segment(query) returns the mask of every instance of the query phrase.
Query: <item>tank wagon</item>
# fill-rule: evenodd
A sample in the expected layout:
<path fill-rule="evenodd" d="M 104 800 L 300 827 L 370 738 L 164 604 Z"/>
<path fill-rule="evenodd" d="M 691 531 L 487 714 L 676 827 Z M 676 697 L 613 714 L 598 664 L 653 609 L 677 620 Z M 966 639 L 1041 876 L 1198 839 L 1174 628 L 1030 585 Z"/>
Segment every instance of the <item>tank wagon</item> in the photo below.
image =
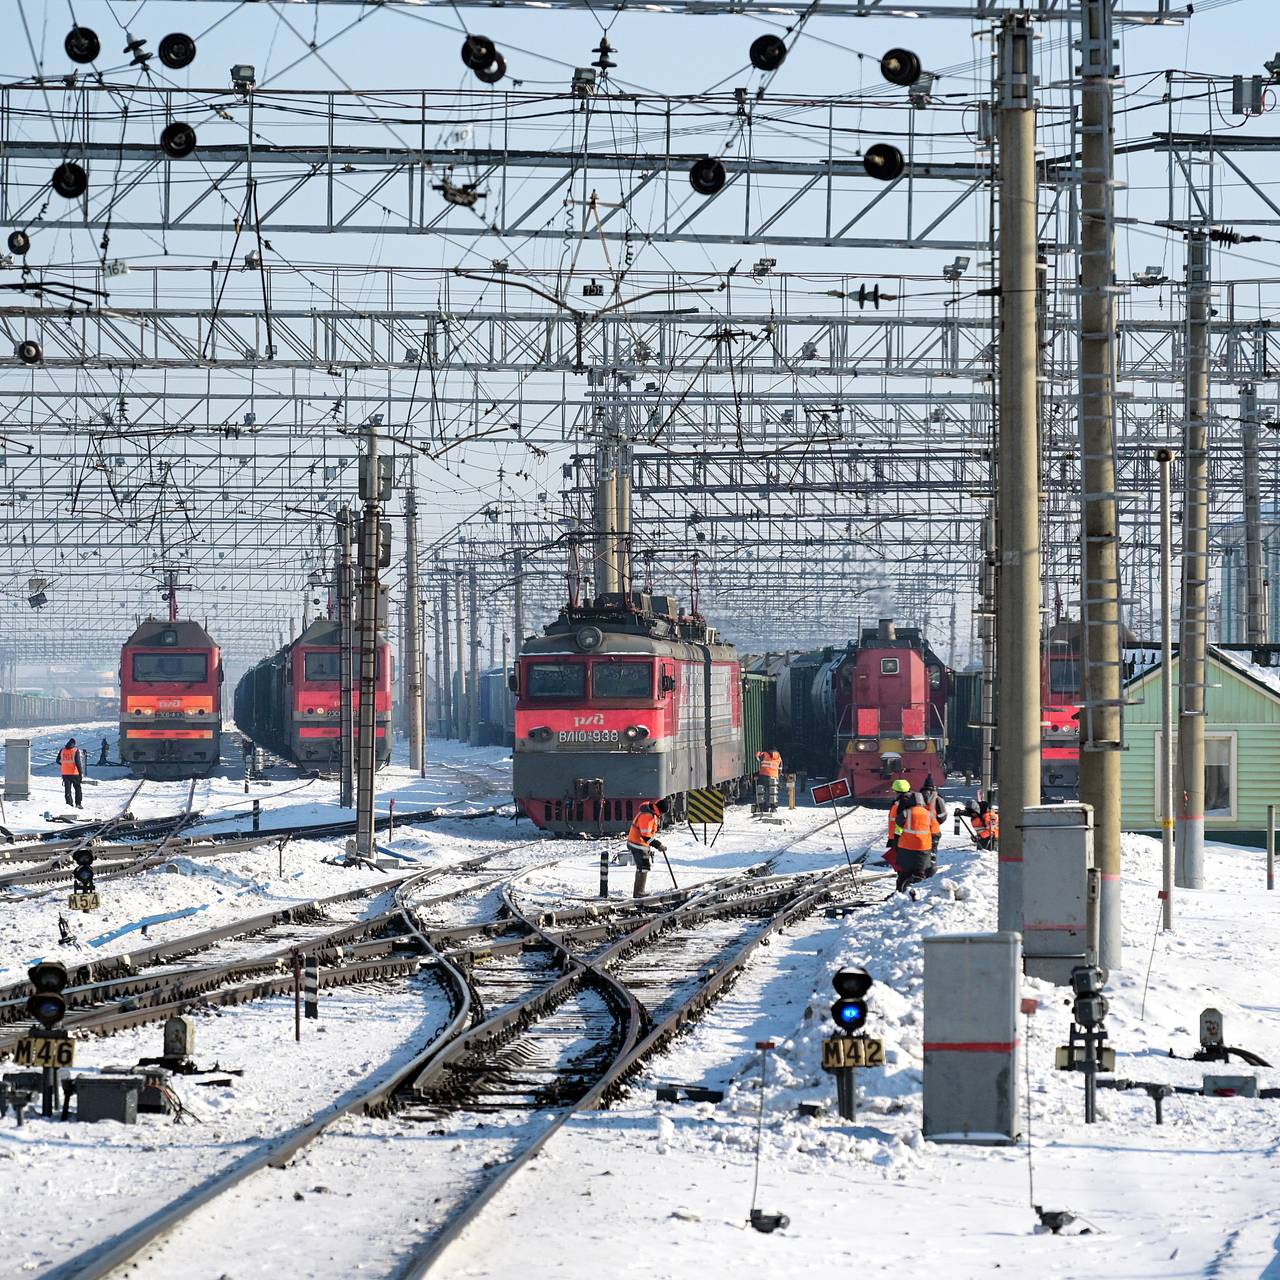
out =
<path fill-rule="evenodd" d="M 136 776 L 156 780 L 174 780 L 208 776 L 220 761 L 222 665 L 220 651 L 202 625 L 192 621 L 161 621 L 149 619 L 140 624 L 122 646 L 120 664 L 120 727 L 119 746 L 122 760 Z"/>
<path fill-rule="evenodd" d="M 527 640 L 511 680 L 515 692 L 514 791 L 519 808 L 539 827 L 562 833 L 624 833 L 643 801 L 669 801 L 671 817 L 681 819 L 688 790 L 716 786 L 729 798 L 737 798 L 749 785 L 750 766 L 744 763 L 742 685 L 737 653 L 698 615 L 681 613 L 672 597 L 635 592 L 602 594 L 590 605 L 567 605 L 541 637 Z"/>

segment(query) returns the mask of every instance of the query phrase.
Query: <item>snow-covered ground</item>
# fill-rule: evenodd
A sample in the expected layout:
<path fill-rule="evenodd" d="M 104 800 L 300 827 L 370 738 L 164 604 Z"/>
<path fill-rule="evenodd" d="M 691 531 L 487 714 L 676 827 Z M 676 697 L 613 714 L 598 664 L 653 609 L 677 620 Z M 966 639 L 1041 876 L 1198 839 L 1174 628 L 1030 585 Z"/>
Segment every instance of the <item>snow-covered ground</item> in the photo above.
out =
<path fill-rule="evenodd" d="M 1068 1016 L 1060 990 L 1027 982 L 1041 1006 L 1028 1025 L 1034 1201 L 1074 1212 L 1095 1229 L 1087 1235 L 1036 1235 L 1026 1148 L 936 1148 L 920 1139 L 922 934 L 994 928 L 994 865 L 948 834 L 939 875 L 914 903 L 896 897 L 838 920 L 811 918 L 776 938 L 712 1012 L 657 1060 L 613 1109 L 574 1120 L 506 1190 L 442 1262 L 439 1274 L 464 1277 L 645 1275 L 687 1277 L 767 1270 L 782 1277 L 848 1269 L 907 1277 L 1280 1277 L 1280 1100 L 1170 1098 L 1161 1128 L 1145 1093 L 1100 1093 L 1098 1125 L 1084 1127 L 1080 1076 L 1053 1071 L 1053 1048 L 1066 1039 Z M 272 1001 L 198 1018 L 198 1059 L 246 1069 L 229 1087 L 179 1087 L 201 1125 L 145 1116 L 136 1129 L 0 1121 L 0 1168 L 8 1196 L 0 1224 L 0 1274 L 36 1274 L 158 1205 L 164 1196 L 357 1086 L 388 1057 L 411 1051 L 439 1015 L 426 981 L 331 995 L 321 1024 L 294 1047 L 288 1002 Z M 1264 888 L 1261 852 L 1210 846 L 1207 891 L 1178 893 L 1174 934 L 1156 936 L 1159 845 L 1135 836 L 1125 841 L 1125 966 L 1112 978 L 1109 1029 L 1123 1077 L 1198 1085 L 1204 1068 L 1166 1055 L 1193 1051 L 1201 1007 L 1224 1011 L 1228 1040 L 1280 1063 L 1280 982 L 1274 974 L 1280 907 Z M 465 1134 L 431 1142 L 394 1124 L 359 1120 L 287 1171 L 266 1175 L 174 1237 L 146 1274 L 190 1277 L 351 1275 L 366 1232 L 412 1223 L 421 1189 L 467 1158 Z M 281 878 L 274 845 L 107 884 L 102 913 L 71 921 L 84 939 L 141 916 L 201 904 L 200 914 L 150 931 L 176 934 L 355 885 L 376 874 L 325 866 L 342 841 L 289 845 Z M 842 840 L 823 814 L 804 808 L 767 827 L 736 809 L 714 847 L 675 831 L 668 840 L 673 874 L 681 886 L 750 865 L 806 831 L 779 869 L 820 868 L 843 863 Z M 871 1030 L 887 1042 L 888 1066 L 864 1073 L 858 1121 L 835 1118 L 833 1083 L 818 1068 L 835 967 L 863 963 L 873 974 Z M 471 809 L 502 800 L 507 753 L 434 742 L 426 781 L 393 764 L 382 783 L 403 810 L 458 800 Z M 600 845 L 547 842 L 498 860 L 528 867 L 518 891 L 549 906 L 596 894 Z M 494 818 L 406 829 L 392 843 L 404 856 L 429 865 L 534 839 L 529 824 Z M 55 953 L 60 894 L 0 903 L 0 972 L 7 981 L 36 954 Z M 332 818 L 335 784 L 281 778 L 251 793 L 263 800 L 264 822 Z M 790 1215 L 790 1228 L 767 1237 L 747 1228 L 760 1097 L 756 1040 L 772 1038 L 758 1203 Z M 87 1069 L 157 1051 L 156 1028 L 82 1045 L 80 1061 Z M 27 806 L 9 806 L 9 823 L 38 828 L 44 808 L 61 809 L 61 784 L 46 767 Z M 656 1103 L 653 1085 L 665 1081 L 728 1087 L 723 1104 Z M 842 822 L 853 855 L 881 843 L 883 814 L 854 810 Z M 85 797 L 95 816 L 118 811 L 133 786 L 118 772 Z M 185 784 L 148 784 L 134 812 L 174 812 L 186 797 Z M 85 1193 L 59 1196 L 59 1231 L 24 1226 L 51 1186 Z M 245 805 L 241 779 L 211 779 L 200 807 Z M 612 866 L 612 894 L 629 892 L 631 867 Z M 799 1102 L 827 1101 L 827 1115 L 800 1118 Z M 1138 1017 L 1153 940 L 1155 948 L 1144 1018 Z M 368 1206 L 395 1207 L 380 1229 Z M 1280 1071 L 1261 1069 L 1260 1084 L 1280 1086 Z M 660 859 L 650 885 L 670 883 Z"/>

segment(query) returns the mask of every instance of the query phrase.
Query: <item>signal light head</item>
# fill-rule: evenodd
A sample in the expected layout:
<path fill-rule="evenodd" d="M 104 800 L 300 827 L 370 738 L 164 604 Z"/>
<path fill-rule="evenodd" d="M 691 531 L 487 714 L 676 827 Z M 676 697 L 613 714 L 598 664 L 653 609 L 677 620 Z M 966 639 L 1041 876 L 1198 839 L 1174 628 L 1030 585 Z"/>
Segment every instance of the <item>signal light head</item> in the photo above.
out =
<path fill-rule="evenodd" d="M 837 1000 L 831 1007 L 831 1015 L 837 1026 L 846 1031 L 855 1031 L 860 1029 L 866 1024 L 868 1009 L 865 1000 L 858 998 Z"/>
<path fill-rule="evenodd" d="M 29 968 L 28 976 L 34 991 L 28 998 L 26 1006 L 27 1014 L 50 1030 L 65 1016 L 66 1002 L 61 993 L 68 983 L 69 976 L 65 966 L 58 961 L 43 961 Z"/>
<path fill-rule="evenodd" d="M 832 978 L 833 987 L 838 995 L 846 999 L 857 999 L 865 996 L 873 984 L 872 976 L 864 969 L 852 967 L 845 967 L 836 971 Z"/>

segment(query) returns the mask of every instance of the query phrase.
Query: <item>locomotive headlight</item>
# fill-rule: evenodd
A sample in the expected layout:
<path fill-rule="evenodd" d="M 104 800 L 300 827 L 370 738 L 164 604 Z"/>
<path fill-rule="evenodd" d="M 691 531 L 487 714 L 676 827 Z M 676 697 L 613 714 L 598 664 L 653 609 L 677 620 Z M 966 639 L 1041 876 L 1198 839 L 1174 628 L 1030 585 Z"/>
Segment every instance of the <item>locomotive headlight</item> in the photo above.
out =
<path fill-rule="evenodd" d="M 150 708 L 135 708 L 132 714 L 142 717 L 154 715 L 154 709 Z"/>
<path fill-rule="evenodd" d="M 546 726 L 538 726 L 530 730 L 528 736 L 531 741 L 548 741 L 552 736 L 552 729 Z"/>
<path fill-rule="evenodd" d="M 879 746 L 878 739 L 872 738 L 858 739 L 857 746 L 857 750 L 864 752 L 876 751 Z"/>
<path fill-rule="evenodd" d="M 644 726 L 631 725 L 624 732 L 624 737 L 631 742 L 635 742 L 642 741 L 650 736 L 650 730 Z"/>

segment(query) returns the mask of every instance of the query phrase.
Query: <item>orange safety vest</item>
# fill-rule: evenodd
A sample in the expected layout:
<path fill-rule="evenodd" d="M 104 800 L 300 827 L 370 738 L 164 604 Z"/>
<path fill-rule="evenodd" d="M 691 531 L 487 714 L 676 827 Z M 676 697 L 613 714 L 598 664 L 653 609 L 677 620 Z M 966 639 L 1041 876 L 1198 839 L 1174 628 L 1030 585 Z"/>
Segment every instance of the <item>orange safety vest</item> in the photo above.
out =
<path fill-rule="evenodd" d="M 647 846 L 657 833 L 660 826 L 660 820 L 657 815 L 644 810 L 636 816 L 631 825 L 626 837 L 627 843 Z"/>
<path fill-rule="evenodd" d="M 907 813 L 905 824 L 898 838 L 898 848 L 905 850 L 928 851 L 932 848 L 932 838 L 930 828 L 930 811 L 925 805 L 914 805 Z"/>
<path fill-rule="evenodd" d="M 899 816 L 900 801 L 895 800 L 890 807 L 888 817 L 888 826 L 887 839 L 891 844 L 897 835 L 902 831 L 897 821 Z"/>
<path fill-rule="evenodd" d="M 759 764 L 759 773 L 761 777 L 776 779 L 780 777 L 782 762 L 780 753 L 773 751 L 763 751 L 755 753 Z"/>
<path fill-rule="evenodd" d="M 78 748 L 72 747 L 65 747 L 60 750 L 58 758 L 60 766 L 61 776 L 67 777 L 78 776 L 80 772 L 77 759 L 78 753 Z"/>
<path fill-rule="evenodd" d="M 985 838 L 998 839 L 999 833 L 999 821 L 997 812 L 993 810 L 988 812 L 985 816 L 981 814 L 974 818 L 973 825 L 975 836 L 981 839 Z"/>

